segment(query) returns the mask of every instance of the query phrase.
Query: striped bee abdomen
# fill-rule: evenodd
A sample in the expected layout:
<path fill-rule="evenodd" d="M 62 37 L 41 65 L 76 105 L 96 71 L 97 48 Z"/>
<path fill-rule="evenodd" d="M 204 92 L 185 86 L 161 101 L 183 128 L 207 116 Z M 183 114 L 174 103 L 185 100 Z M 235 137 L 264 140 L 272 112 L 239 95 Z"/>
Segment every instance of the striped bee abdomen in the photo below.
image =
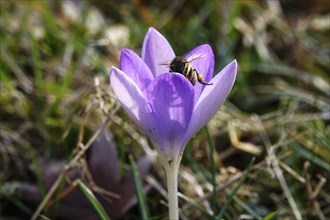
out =
<path fill-rule="evenodd" d="M 193 68 L 189 61 L 188 62 L 185 58 L 178 56 L 177 56 L 170 62 L 169 66 L 170 72 L 176 72 L 181 74 L 185 76 L 192 84 L 192 85 L 196 85 L 195 84 L 198 79 L 199 83 L 206 85 L 212 85 L 212 83 L 209 83 L 204 81 L 202 76 L 197 70 Z"/>

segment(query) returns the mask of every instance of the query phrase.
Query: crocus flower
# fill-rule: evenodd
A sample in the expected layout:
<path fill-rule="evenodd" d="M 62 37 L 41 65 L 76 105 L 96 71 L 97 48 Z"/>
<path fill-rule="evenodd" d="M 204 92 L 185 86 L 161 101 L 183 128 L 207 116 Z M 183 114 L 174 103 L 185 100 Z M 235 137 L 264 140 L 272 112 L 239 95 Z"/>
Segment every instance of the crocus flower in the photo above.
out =
<path fill-rule="evenodd" d="M 176 55 L 165 37 L 160 34 L 156 29 L 150 28 L 145 36 L 143 44 L 141 57 L 129 49 L 123 49 L 120 58 L 120 69 L 112 67 L 110 73 L 111 85 L 118 99 L 122 106 L 131 118 L 146 134 L 154 145 L 159 154 L 159 158 L 163 163 L 168 179 L 170 175 L 167 170 L 173 170 L 177 173 L 183 151 L 186 144 L 192 136 L 206 124 L 215 114 L 230 92 L 235 80 L 237 68 L 236 59 L 230 63 L 220 72 L 213 79 L 214 63 L 214 55 L 210 45 L 202 45 L 197 47 L 185 55 L 185 59 L 195 56 L 200 58 L 194 59 L 191 63 L 192 67 L 198 71 L 203 77 L 205 81 L 212 83 L 214 85 L 203 85 L 197 82 L 194 86 L 183 74 L 173 72 L 169 72 L 169 67 L 161 64 L 167 63 L 173 60 Z M 167 183 L 176 185 L 176 177 L 172 177 L 175 179 Z"/>

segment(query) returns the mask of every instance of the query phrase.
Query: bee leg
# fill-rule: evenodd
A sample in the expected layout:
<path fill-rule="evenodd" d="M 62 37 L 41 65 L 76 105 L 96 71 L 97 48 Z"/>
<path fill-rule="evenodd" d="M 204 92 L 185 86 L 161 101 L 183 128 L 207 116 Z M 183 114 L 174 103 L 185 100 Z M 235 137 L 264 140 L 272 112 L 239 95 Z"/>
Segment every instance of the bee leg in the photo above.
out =
<path fill-rule="evenodd" d="M 203 78 L 201 74 L 197 73 L 198 82 L 204 85 L 213 85 L 213 83 L 209 83 L 203 80 Z"/>

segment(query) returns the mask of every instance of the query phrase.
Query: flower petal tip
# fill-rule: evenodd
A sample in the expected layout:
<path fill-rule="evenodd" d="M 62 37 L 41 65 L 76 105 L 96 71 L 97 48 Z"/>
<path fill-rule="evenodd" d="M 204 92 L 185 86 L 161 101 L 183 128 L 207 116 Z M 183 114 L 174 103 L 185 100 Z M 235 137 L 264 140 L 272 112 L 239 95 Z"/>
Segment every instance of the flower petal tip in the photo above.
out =
<path fill-rule="evenodd" d="M 237 60 L 235 58 L 231 63 L 235 64 L 236 70 L 237 68 Z"/>
<path fill-rule="evenodd" d="M 236 59 L 232 60 L 229 64 L 229 65 L 233 65 L 237 66 L 237 60 Z"/>
<path fill-rule="evenodd" d="M 168 71 L 168 67 L 164 66 L 159 63 L 163 63 L 174 58 L 175 56 L 174 52 L 171 46 L 165 37 L 159 32 L 155 29 L 150 27 L 144 39 L 141 56 L 143 60 L 149 68 L 153 74 L 155 76 L 159 75 Z"/>
<path fill-rule="evenodd" d="M 155 32 L 156 33 L 160 33 L 153 27 L 149 27 L 147 34 L 148 33 Z"/>
<path fill-rule="evenodd" d="M 145 38 L 149 38 L 151 36 L 156 36 L 154 35 L 158 36 L 156 35 L 161 36 L 163 37 L 164 36 L 153 27 L 150 27 L 147 32 L 145 36 Z"/>
<path fill-rule="evenodd" d="M 113 72 L 118 70 L 119 69 L 114 66 L 111 66 L 109 73 L 110 73 L 110 77 L 113 73 Z"/>
<path fill-rule="evenodd" d="M 235 80 L 237 72 L 237 60 L 235 59 L 228 64 L 228 65 L 223 68 L 223 69 L 220 73 L 232 75 L 234 80 Z"/>
<path fill-rule="evenodd" d="M 236 59 L 235 59 L 231 62 L 232 64 L 233 66 L 234 64 L 234 69 L 235 75 L 236 77 L 238 64 Z"/>
<path fill-rule="evenodd" d="M 132 50 L 125 48 L 123 49 L 122 49 L 120 57 L 121 62 L 122 64 L 122 59 L 125 59 L 126 57 L 130 57 L 128 56 L 133 52 L 134 53 Z"/>

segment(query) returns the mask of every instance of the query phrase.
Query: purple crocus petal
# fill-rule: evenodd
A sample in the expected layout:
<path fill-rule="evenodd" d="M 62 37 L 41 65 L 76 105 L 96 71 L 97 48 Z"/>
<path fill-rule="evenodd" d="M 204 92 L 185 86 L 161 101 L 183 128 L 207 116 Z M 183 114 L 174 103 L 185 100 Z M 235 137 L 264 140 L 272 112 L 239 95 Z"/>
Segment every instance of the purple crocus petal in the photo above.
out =
<path fill-rule="evenodd" d="M 120 69 L 125 73 L 126 73 L 129 78 L 136 83 L 136 84 L 140 89 L 142 92 L 146 88 L 154 77 L 150 70 L 144 62 L 136 53 L 129 49 L 123 49 L 121 54 L 120 61 Z"/>
<path fill-rule="evenodd" d="M 151 110 L 143 94 L 135 82 L 130 78 L 122 71 L 116 68 L 117 67 L 112 67 L 110 71 L 110 82 L 115 94 L 122 106 L 135 123 L 139 126 L 145 131 L 151 128 L 154 121 L 151 112 Z"/>
<path fill-rule="evenodd" d="M 155 78 L 151 83 L 147 89 L 147 98 L 153 110 L 154 116 L 157 120 L 154 127 L 148 132 L 149 136 L 158 145 L 165 155 L 170 156 L 175 158 L 181 151 L 184 146 L 182 142 L 185 133 L 191 119 L 194 103 L 194 89 L 190 82 L 185 77 L 180 74 L 174 73 L 164 73 Z"/>
<path fill-rule="evenodd" d="M 175 56 L 174 52 L 172 48 L 168 42 L 165 37 L 156 30 L 153 28 L 149 28 L 149 29 L 144 39 L 142 50 L 142 58 L 147 65 L 150 69 L 154 76 L 158 76 L 159 74 L 164 73 L 169 71 L 169 68 L 165 65 L 160 65 L 162 64 L 166 64 L 172 60 L 173 60 Z"/>
<path fill-rule="evenodd" d="M 189 62 L 190 58 L 195 60 L 191 61 L 191 65 L 203 76 L 204 81 L 208 82 L 212 79 L 213 75 L 214 67 L 214 56 L 212 48 L 209 45 L 206 44 L 199 46 L 194 49 L 185 55 L 185 57 Z M 195 101 L 197 101 L 202 91 L 205 87 L 205 85 L 201 84 L 198 82 L 196 82 L 195 87 Z"/>
<path fill-rule="evenodd" d="M 191 120 L 186 134 L 185 139 L 187 141 L 200 129 L 211 119 L 225 100 L 232 88 L 236 77 L 237 68 L 237 64 L 236 59 L 230 63 L 219 73 L 210 81 L 214 84 L 211 86 L 206 86 L 198 100 L 193 111 L 193 116 Z"/>

